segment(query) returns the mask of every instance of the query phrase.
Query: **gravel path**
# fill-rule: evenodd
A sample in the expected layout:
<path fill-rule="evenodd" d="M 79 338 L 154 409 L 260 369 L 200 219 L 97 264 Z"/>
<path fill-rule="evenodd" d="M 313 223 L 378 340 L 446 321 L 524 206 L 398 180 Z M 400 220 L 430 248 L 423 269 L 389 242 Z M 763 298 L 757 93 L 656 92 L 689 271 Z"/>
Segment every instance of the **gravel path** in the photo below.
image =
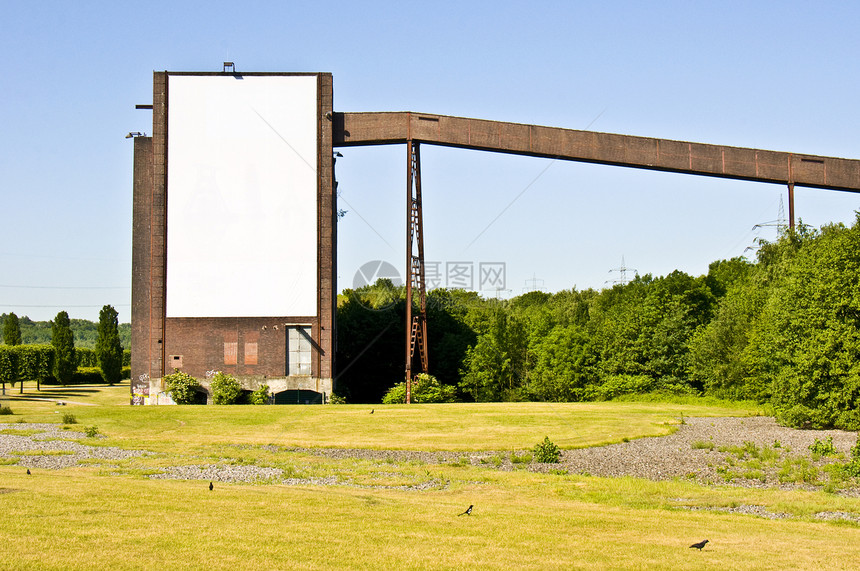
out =
<path fill-rule="evenodd" d="M 823 441 L 831 437 L 835 448 L 847 457 L 858 436 L 854 433 L 834 430 L 822 431 L 802 431 L 779 426 L 770 417 L 718 418 L 694 418 L 687 418 L 676 432 L 668 436 L 637 439 L 615 445 L 563 451 L 559 464 L 529 464 L 528 469 L 536 471 L 565 470 L 569 472 L 611 477 L 630 476 L 658 480 L 689 478 L 705 483 L 727 483 L 722 470 L 737 456 L 717 449 L 724 446 L 743 446 L 745 442 L 753 442 L 758 448 L 776 450 L 784 457 L 804 456 L 812 463 L 809 447 L 817 440 Z M 145 451 L 86 445 L 87 437 L 82 433 L 63 429 L 59 424 L 0 424 L 0 458 L 13 459 L 20 466 L 41 469 L 57 469 L 75 466 L 83 459 L 116 460 L 147 455 Z M 467 461 L 471 464 L 510 470 L 514 467 L 507 452 L 433 452 L 388 450 L 266 447 L 272 451 L 298 452 L 336 459 L 352 458 L 387 461 L 411 461 L 433 464 Z M 246 465 L 215 464 L 167 467 L 149 477 L 168 479 L 194 479 L 224 482 L 274 482 L 288 484 L 326 485 L 346 483 L 332 477 L 299 479 L 285 477 L 281 469 Z M 779 482 L 777 462 L 769 468 L 762 468 L 760 477 L 748 479 L 736 476 L 728 484 L 749 487 L 813 488 L 803 484 Z M 841 494 L 860 497 L 860 487 L 842 489 Z M 41 431 L 29 436 L 4 433 L 10 431 Z M 695 443 L 713 443 L 713 449 L 694 448 Z M 835 460 L 824 458 L 814 464 L 818 466 Z M 437 481 L 423 487 L 438 487 Z M 424 489 L 419 485 L 408 489 Z"/>

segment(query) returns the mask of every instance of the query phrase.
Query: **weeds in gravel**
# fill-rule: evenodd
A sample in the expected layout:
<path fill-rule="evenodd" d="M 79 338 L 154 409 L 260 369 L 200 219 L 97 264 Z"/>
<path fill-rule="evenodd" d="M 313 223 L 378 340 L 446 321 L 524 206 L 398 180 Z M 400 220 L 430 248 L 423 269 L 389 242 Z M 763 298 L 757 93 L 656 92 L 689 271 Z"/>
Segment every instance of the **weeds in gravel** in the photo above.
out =
<path fill-rule="evenodd" d="M 714 442 L 708 441 L 703 441 L 699 440 L 692 443 L 691 448 L 694 449 L 705 449 L 709 451 L 714 450 L 715 446 Z"/>
<path fill-rule="evenodd" d="M 833 443 L 832 436 L 828 436 L 827 441 L 822 441 L 816 438 L 812 445 L 810 445 L 809 449 L 812 454 L 814 461 L 818 461 L 821 457 L 840 457 L 841 455 L 836 449 Z"/>
<path fill-rule="evenodd" d="M 510 458 L 512 464 L 527 464 L 531 462 L 533 458 L 533 454 L 527 451 L 521 454 L 518 454 L 514 452 L 511 453 Z"/>

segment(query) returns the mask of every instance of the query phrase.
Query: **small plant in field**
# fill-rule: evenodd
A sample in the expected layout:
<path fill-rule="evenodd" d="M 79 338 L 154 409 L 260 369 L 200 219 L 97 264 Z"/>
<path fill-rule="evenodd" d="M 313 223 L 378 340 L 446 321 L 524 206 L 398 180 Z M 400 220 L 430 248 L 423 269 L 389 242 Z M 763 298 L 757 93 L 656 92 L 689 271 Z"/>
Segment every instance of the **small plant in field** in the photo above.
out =
<path fill-rule="evenodd" d="M 345 397 L 332 393 L 329 397 L 328 403 L 331 404 L 347 404 L 347 400 Z"/>
<path fill-rule="evenodd" d="M 458 460 L 453 461 L 449 464 L 452 466 L 461 467 L 467 466 L 471 463 L 470 462 L 469 458 L 465 456 L 461 456 Z"/>
<path fill-rule="evenodd" d="M 100 434 L 97 426 L 91 426 L 85 428 L 85 432 L 86 436 L 90 438 L 94 438 L 98 436 Z"/>
<path fill-rule="evenodd" d="M 541 463 L 559 463 L 560 452 L 558 447 L 553 443 L 550 440 L 547 435 L 543 442 L 539 443 L 533 448 L 534 458 L 535 461 Z"/>
<path fill-rule="evenodd" d="M 818 439 L 809 447 L 814 459 L 817 460 L 822 457 L 835 457 L 839 454 L 834 445 L 830 435 L 825 442 Z"/>
<path fill-rule="evenodd" d="M 715 443 L 708 441 L 696 441 L 691 444 L 692 449 L 705 449 L 711 452 L 715 447 Z"/>
<path fill-rule="evenodd" d="M 782 446 L 780 441 L 779 440 L 775 440 L 772 446 L 775 449 L 781 448 Z"/>
<path fill-rule="evenodd" d="M 858 440 L 852 448 L 851 451 L 851 458 L 844 466 L 844 471 L 849 477 L 860 478 L 860 436 L 858 436 Z"/>
<path fill-rule="evenodd" d="M 512 452 L 510 457 L 512 464 L 527 464 L 531 462 L 534 456 L 529 452 L 524 452 L 523 454 L 519 454 Z"/>
<path fill-rule="evenodd" d="M 570 472 L 566 469 L 556 469 L 558 468 L 549 470 L 549 473 L 555 475 L 559 475 L 564 476 L 562 475 L 566 475 Z"/>
<path fill-rule="evenodd" d="M 69 413 L 63 413 L 62 418 L 62 423 L 67 425 L 70 424 L 77 424 L 77 421 L 78 422 L 74 414 Z"/>
<path fill-rule="evenodd" d="M 801 458 L 788 458 L 784 460 L 781 468 L 778 473 L 779 482 L 788 483 L 792 482 L 797 483 L 802 483 L 815 484 L 818 479 L 818 468 L 811 463 L 808 459 L 800 457 Z"/>
<path fill-rule="evenodd" d="M 14 414 L 12 410 L 9 406 L 0 406 L 0 415 L 12 415 Z"/>

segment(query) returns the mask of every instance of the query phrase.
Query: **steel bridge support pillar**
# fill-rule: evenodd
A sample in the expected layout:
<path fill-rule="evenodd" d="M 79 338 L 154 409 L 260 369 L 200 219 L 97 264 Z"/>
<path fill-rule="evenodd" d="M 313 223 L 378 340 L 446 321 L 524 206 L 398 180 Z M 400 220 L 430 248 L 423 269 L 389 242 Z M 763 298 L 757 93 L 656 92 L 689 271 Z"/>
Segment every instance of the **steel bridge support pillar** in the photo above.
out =
<path fill-rule="evenodd" d="M 408 276 L 406 282 L 406 365 L 405 369 L 406 385 L 406 403 L 411 403 L 412 382 L 417 372 L 428 372 L 426 290 L 423 239 L 423 222 L 421 188 L 419 144 L 409 139 L 407 143 L 407 236 L 406 263 Z M 418 312 L 414 311 L 413 304 L 414 290 L 418 289 Z"/>

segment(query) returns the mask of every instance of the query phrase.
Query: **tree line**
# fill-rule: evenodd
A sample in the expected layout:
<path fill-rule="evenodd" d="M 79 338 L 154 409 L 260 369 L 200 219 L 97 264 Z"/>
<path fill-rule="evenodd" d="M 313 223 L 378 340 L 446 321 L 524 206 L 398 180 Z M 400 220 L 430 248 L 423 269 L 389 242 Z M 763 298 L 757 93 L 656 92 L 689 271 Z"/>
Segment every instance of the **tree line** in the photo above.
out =
<path fill-rule="evenodd" d="M 801 225 L 797 231 L 785 230 L 775 242 L 761 242 L 754 261 L 738 258 L 712 262 L 706 275 L 695 277 L 679 271 L 660 277 L 645 275 L 607 289 L 566 290 L 553 294 L 531 292 L 509 300 L 483 299 L 473 292 L 439 289 L 428 293 L 429 372 L 444 385 L 453 386 L 460 401 L 577 401 L 602 400 L 643 393 L 701 395 L 770 403 L 780 421 L 792 426 L 860 428 L 860 214 L 853 225 L 832 224 L 815 231 Z M 372 285 L 344 292 L 338 303 L 337 386 L 342 395 L 352 402 L 378 402 L 389 388 L 403 380 L 405 291 L 384 279 Z"/>
<path fill-rule="evenodd" d="M 11 318 L 15 320 L 21 335 L 20 344 L 51 344 L 52 328 L 51 321 L 34 321 L 26 316 L 18 316 L 13 313 L 7 314 L 0 314 L 0 331 L 6 327 L 6 320 Z M 70 321 L 70 326 L 73 332 L 76 347 L 83 348 L 95 349 L 98 333 L 98 323 L 89 320 L 73 318 Z M 131 345 L 131 323 L 119 323 L 118 328 L 120 340 L 123 347 L 129 349 Z"/>
<path fill-rule="evenodd" d="M 117 312 L 111 305 L 105 305 L 100 312 L 94 349 L 75 348 L 75 337 L 67 311 L 60 311 L 50 324 L 51 328 L 50 344 L 22 344 L 21 320 L 13 313 L 3 315 L 3 343 L 0 347 L 0 379 L 5 393 L 5 384 L 36 379 L 37 384 L 52 379 L 63 385 L 69 384 L 80 366 L 98 367 L 98 375 L 107 383 L 113 384 L 121 380 L 123 368 L 128 356 L 121 345 Z"/>

